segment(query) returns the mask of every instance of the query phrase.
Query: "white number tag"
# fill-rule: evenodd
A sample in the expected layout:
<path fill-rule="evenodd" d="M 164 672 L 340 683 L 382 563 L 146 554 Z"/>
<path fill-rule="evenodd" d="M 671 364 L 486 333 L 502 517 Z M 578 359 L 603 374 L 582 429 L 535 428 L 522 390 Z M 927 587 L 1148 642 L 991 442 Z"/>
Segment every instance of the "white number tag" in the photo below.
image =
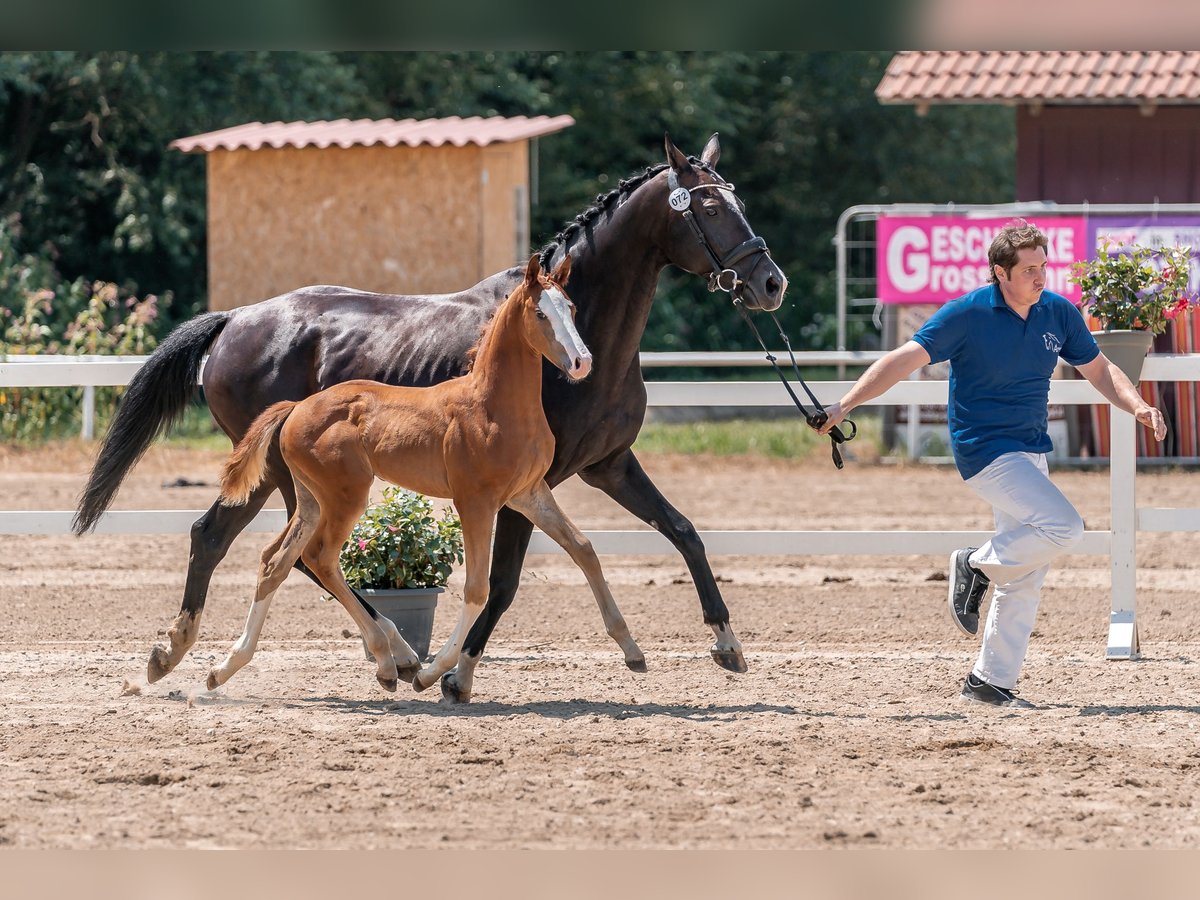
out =
<path fill-rule="evenodd" d="M 688 209 L 691 203 L 690 194 L 687 188 L 681 186 L 672 191 L 669 197 L 669 204 L 672 209 L 681 212 Z"/>

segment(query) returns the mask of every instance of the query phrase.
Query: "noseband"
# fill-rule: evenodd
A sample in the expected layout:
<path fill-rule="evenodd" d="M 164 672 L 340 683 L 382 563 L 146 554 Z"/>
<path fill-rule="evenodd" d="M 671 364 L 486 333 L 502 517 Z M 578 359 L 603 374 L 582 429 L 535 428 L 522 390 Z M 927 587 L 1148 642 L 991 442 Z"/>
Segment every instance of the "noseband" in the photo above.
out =
<path fill-rule="evenodd" d="M 721 290 L 730 294 L 734 304 L 752 331 L 797 408 L 809 426 L 819 430 L 828 419 L 828 414 L 801 376 L 790 342 L 774 314 L 770 314 L 788 351 L 795 377 L 815 407 L 811 413 L 796 395 L 773 355 L 768 350 L 741 299 L 741 288 L 744 282 L 731 266 L 754 253 L 769 254 L 765 240 L 756 235 L 738 245 L 722 257 L 718 256 L 704 234 L 691 209 L 691 192 L 705 189 L 720 190 L 733 194 L 734 186 L 730 184 L 704 184 L 690 190 L 680 185 L 674 169 L 668 169 L 669 204 L 673 210 L 681 213 L 710 262 L 712 269 L 708 276 L 708 287 L 711 292 Z M 848 434 L 836 426 L 829 431 L 833 463 L 837 469 L 842 469 L 844 463 L 838 446 L 853 439 L 858 432 L 854 421 L 845 418 L 844 423 L 850 429 Z"/>

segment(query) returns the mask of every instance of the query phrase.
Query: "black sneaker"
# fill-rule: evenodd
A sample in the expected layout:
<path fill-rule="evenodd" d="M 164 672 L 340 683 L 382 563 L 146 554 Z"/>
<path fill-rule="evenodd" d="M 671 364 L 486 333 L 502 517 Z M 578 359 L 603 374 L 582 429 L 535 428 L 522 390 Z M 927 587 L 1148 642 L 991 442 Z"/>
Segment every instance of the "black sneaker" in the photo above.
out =
<path fill-rule="evenodd" d="M 949 566 L 949 578 L 948 603 L 951 616 L 957 627 L 967 636 L 977 635 L 981 602 L 990 584 L 989 579 L 981 572 L 970 565 L 968 561 L 969 557 L 977 548 L 963 548 L 951 554 Z"/>
<path fill-rule="evenodd" d="M 1014 691 L 989 684 L 970 673 L 967 678 L 960 696 L 967 701 L 982 703 L 998 707 L 1005 707 L 1025 709 L 1037 709 L 1035 705 L 1017 696 Z"/>

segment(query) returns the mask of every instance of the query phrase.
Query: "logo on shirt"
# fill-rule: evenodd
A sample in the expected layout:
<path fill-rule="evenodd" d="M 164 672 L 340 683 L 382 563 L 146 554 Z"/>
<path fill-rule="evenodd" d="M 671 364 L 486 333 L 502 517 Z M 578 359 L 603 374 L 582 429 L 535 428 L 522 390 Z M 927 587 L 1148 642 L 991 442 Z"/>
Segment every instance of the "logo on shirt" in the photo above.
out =
<path fill-rule="evenodd" d="M 1051 332 L 1046 332 L 1043 336 L 1046 348 L 1049 351 L 1057 353 L 1061 350 L 1062 346 L 1061 340 Z"/>

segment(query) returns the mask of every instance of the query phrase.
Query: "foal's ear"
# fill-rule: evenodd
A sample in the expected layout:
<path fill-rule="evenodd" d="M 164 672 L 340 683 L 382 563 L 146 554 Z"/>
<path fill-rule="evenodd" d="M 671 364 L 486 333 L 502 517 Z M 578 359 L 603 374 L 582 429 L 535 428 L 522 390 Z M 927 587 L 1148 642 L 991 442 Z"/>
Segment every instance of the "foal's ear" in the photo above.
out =
<path fill-rule="evenodd" d="M 714 133 L 707 142 L 701 154 L 701 160 L 709 166 L 715 168 L 720 157 L 720 146 L 718 133 Z"/>
<path fill-rule="evenodd" d="M 524 280 L 527 285 L 537 285 L 541 270 L 539 255 L 535 253 L 530 259 L 527 265 L 524 275 Z"/>
<path fill-rule="evenodd" d="M 677 172 L 681 172 L 690 170 L 691 166 L 685 154 L 677 148 L 671 140 L 668 133 L 664 133 L 664 142 L 667 160 L 672 169 Z"/>
<path fill-rule="evenodd" d="M 572 262 L 572 257 L 567 253 L 563 259 L 554 270 L 550 277 L 551 281 L 560 286 L 565 287 L 571 270 Z"/>

